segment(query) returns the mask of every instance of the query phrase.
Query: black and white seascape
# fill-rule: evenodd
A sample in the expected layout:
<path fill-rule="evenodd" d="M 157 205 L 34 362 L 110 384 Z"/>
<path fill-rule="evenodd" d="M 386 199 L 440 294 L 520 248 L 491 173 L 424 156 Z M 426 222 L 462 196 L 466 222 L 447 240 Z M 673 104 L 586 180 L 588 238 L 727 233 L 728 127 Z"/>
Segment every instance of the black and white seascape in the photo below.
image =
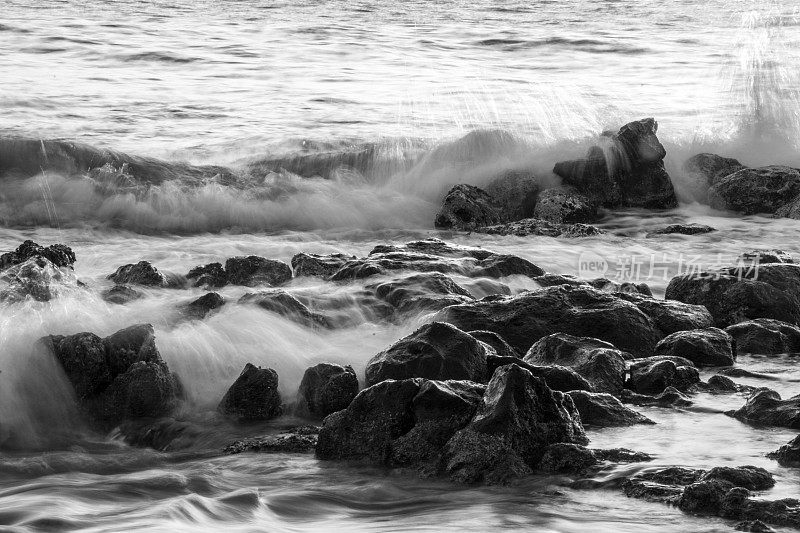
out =
<path fill-rule="evenodd" d="M 795 0 L 532 0 L 526 1 L 0 0 L 0 530 L 25 531 L 312 531 L 759 532 L 800 530 L 800 11 Z"/>

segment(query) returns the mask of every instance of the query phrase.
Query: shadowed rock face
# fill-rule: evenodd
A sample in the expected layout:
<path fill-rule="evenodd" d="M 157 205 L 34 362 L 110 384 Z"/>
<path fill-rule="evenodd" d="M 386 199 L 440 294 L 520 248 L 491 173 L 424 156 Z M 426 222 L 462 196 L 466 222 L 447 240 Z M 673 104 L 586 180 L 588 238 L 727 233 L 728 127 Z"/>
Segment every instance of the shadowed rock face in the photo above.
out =
<path fill-rule="evenodd" d="M 269 420 L 282 414 L 281 398 L 278 392 L 278 375 L 273 369 L 263 369 L 247 363 L 240 375 L 226 393 L 218 406 L 218 410 L 223 414 L 241 421 Z"/>
<path fill-rule="evenodd" d="M 766 319 L 754 319 L 729 326 L 725 330 L 735 341 L 737 350 L 741 353 L 768 354 L 775 354 L 800 352 L 800 327 L 776 320 Z"/>
<path fill-rule="evenodd" d="M 644 360 L 640 362 L 634 361 L 630 368 L 630 376 L 627 387 L 638 393 L 649 394 L 659 394 L 663 392 L 669 387 L 685 392 L 693 385 L 700 382 L 699 371 L 689 363 L 685 365 L 669 360 L 660 360 L 652 358 L 656 360 Z"/>
<path fill-rule="evenodd" d="M 434 221 L 434 227 L 448 229 L 469 230 L 482 226 L 497 224 L 503 221 L 499 206 L 495 205 L 493 197 L 485 191 L 477 187 L 464 184 L 460 184 L 455 186 L 448 192 L 443 201 L 442 206 Z"/>
<path fill-rule="evenodd" d="M 561 224 L 551 222 L 537 218 L 528 218 L 513 222 L 501 224 L 478 227 L 474 231 L 478 233 L 483 233 L 496 235 L 537 236 L 573 238 L 585 237 L 605 234 L 605 231 L 594 226 L 580 223 L 570 224 Z"/>
<path fill-rule="evenodd" d="M 747 423 L 764 426 L 777 426 L 800 429 L 800 395 L 784 400 L 777 392 L 764 388 L 758 390 L 749 398 L 744 406 L 738 410 L 725 412 L 726 414 Z"/>
<path fill-rule="evenodd" d="M 181 389 L 176 377 L 171 373 L 157 350 L 152 325 L 144 324 L 129 327 L 103 339 L 91 333 L 80 333 L 69 336 L 51 336 L 43 338 L 42 342 L 58 360 L 75 390 L 77 399 L 84 412 L 101 425 L 113 425 L 130 418 L 163 416 L 174 408 L 181 394 Z"/>
<path fill-rule="evenodd" d="M 331 276 L 349 261 L 356 259 L 357 257 L 340 253 L 324 255 L 300 253 L 292 257 L 291 262 L 292 269 L 295 277 L 310 276 L 319 277 L 326 279 Z"/>
<path fill-rule="evenodd" d="M 599 218 L 598 206 L 586 197 L 575 190 L 570 188 L 552 188 L 544 191 L 539 195 L 533 217 L 557 224 L 588 223 L 593 222 Z"/>
<path fill-rule="evenodd" d="M 30 259 L 40 257 L 46 259 L 51 263 L 57 267 L 72 267 L 76 260 L 74 252 L 68 247 L 62 244 L 55 244 L 45 247 L 41 246 L 33 241 L 26 240 L 12 252 L 10 252 L 0 255 L 0 271 L 4 270 L 12 266 L 26 262 Z"/>
<path fill-rule="evenodd" d="M 122 305 L 145 297 L 143 293 L 127 285 L 115 285 L 115 286 L 103 292 L 102 297 L 106 302 Z"/>
<path fill-rule="evenodd" d="M 0 301 L 15 302 L 31 299 L 38 301 L 50 301 L 65 292 L 79 289 L 79 284 L 70 267 L 60 268 L 42 256 L 34 256 L 22 262 L 11 266 L 5 269 L 0 276 L 0 280 L 7 284 L 0 292 Z"/>
<path fill-rule="evenodd" d="M 193 280 L 193 286 L 198 287 L 203 286 L 219 288 L 228 284 L 228 277 L 221 263 L 216 262 L 202 266 L 198 266 L 189 271 L 186 276 L 188 280 Z"/>
<path fill-rule="evenodd" d="M 227 275 L 228 283 L 235 285 L 253 286 L 259 284 L 266 284 L 270 286 L 278 286 L 286 283 L 292 279 L 292 270 L 287 264 L 257 256 L 240 256 L 231 258 L 226 261 L 225 268 Z"/>
<path fill-rule="evenodd" d="M 485 381 L 486 359 L 491 348 L 450 324 L 435 322 L 421 327 L 410 335 L 402 339 L 386 350 L 373 357 L 366 366 L 366 386 L 371 386 L 387 379 L 404 379 L 418 377 L 437 380 L 468 380 L 478 382 Z"/>
<path fill-rule="evenodd" d="M 683 165 L 683 170 L 686 174 L 696 178 L 698 185 L 707 189 L 713 185 L 719 180 L 727 176 L 745 168 L 738 160 L 708 153 L 700 153 L 689 158 Z"/>
<path fill-rule="evenodd" d="M 782 466 L 800 468 L 800 435 L 794 439 L 777 450 L 777 451 L 767 454 L 767 456 L 778 461 Z"/>
<path fill-rule="evenodd" d="M 710 226 L 699 224 L 674 224 L 651 231 L 645 236 L 649 238 L 664 235 L 678 234 L 685 235 L 691 235 L 704 234 L 716 231 L 716 229 Z"/>
<path fill-rule="evenodd" d="M 475 300 L 468 291 L 443 274 L 436 272 L 430 272 L 397 279 L 375 285 L 369 285 L 366 289 L 374 289 L 376 296 L 390 304 L 401 313 L 407 313 L 438 310 L 448 306 Z"/>
<path fill-rule="evenodd" d="M 661 355 L 681 357 L 689 359 L 696 367 L 732 366 L 736 359 L 736 349 L 731 336 L 727 333 L 717 328 L 702 329 L 676 332 L 661 340 L 656 347 L 655 354 Z"/>
<path fill-rule="evenodd" d="M 186 317 L 196 319 L 203 319 L 212 312 L 225 304 L 224 298 L 216 292 L 210 292 L 182 306 L 181 310 Z"/>
<path fill-rule="evenodd" d="M 543 379 L 549 388 L 555 391 L 566 392 L 576 390 L 594 391 L 594 388 L 591 383 L 571 368 L 557 365 L 535 365 L 527 363 L 515 356 L 505 356 L 489 355 L 487 358 L 487 367 L 489 375 L 493 375 L 494 371 L 499 367 L 511 364 L 515 364 L 528 371 L 533 375 Z"/>
<path fill-rule="evenodd" d="M 129 284 L 160 287 L 165 287 L 169 285 L 168 281 L 165 275 L 147 261 L 141 261 L 135 264 L 127 264 L 120 267 L 112 274 L 106 278 L 117 284 Z"/>
<path fill-rule="evenodd" d="M 313 328 L 317 327 L 332 328 L 331 322 L 326 316 L 312 311 L 293 296 L 281 290 L 268 290 L 255 293 L 248 293 L 244 295 L 239 299 L 238 303 L 243 304 L 256 305 L 263 309 L 277 314 L 307 327 Z"/>
<path fill-rule="evenodd" d="M 719 179 L 715 183 L 709 190 L 709 201 L 711 206 L 718 209 L 726 209 L 749 215 L 761 213 L 776 214 L 785 206 L 790 205 L 800 194 L 800 170 L 782 166 L 768 166 L 754 169 L 746 168 Z"/>
<path fill-rule="evenodd" d="M 593 393 L 585 391 L 570 391 L 568 393 L 579 413 L 584 426 L 611 427 L 629 426 L 637 424 L 655 424 L 652 420 L 622 404 L 619 399 L 609 394 L 603 393 Z"/>
<path fill-rule="evenodd" d="M 357 394 L 359 386 L 355 371 L 349 366 L 343 366 L 327 363 L 321 363 L 306 370 L 301 381 L 298 392 L 301 412 L 306 412 L 313 416 L 323 418 L 332 413 L 346 408 Z"/>

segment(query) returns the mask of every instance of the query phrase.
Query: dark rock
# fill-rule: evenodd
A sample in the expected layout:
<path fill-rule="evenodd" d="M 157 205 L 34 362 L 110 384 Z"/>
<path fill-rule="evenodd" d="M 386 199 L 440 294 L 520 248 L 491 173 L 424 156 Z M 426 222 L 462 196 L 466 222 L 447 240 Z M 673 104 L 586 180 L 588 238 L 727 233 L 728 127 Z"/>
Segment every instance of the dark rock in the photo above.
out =
<path fill-rule="evenodd" d="M 0 276 L 0 280 L 6 283 L 5 287 L 0 291 L 0 301 L 9 302 L 18 302 L 30 299 L 38 301 L 50 301 L 65 292 L 77 290 L 81 285 L 77 280 L 72 272 L 71 268 L 60 268 L 44 257 L 36 256 L 18 264 L 13 265 L 5 269 Z"/>
<path fill-rule="evenodd" d="M 585 196 L 570 188 L 552 188 L 544 191 L 539 195 L 534 212 L 530 216 L 557 224 L 590 223 L 598 219 L 598 206 Z"/>
<path fill-rule="evenodd" d="M 652 420 L 637 412 L 624 406 L 617 398 L 609 394 L 588 392 L 575 390 L 567 393 L 572 399 L 580 415 L 582 423 L 586 426 L 611 427 L 629 426 L 639 424 L 655 424 Z"/>
<path fill-rule="evenodd" d="M 529 371 L 534 376 L 544 379 L 547 386 L 555 391 L 566 392 L 576 390 L 594 391 L 593 386 L 583 377 L 578 374 L 574 369 L 566 367 L 555 365 L 538 366 L 529 364 L 514 356 L 504 356 L 488 355 L 487 362 L 488 375 L 492 375 L 497 368 L 510 364 L 516 364 Z"/>
<path fill-rule="evenodd" d="M 609 342 L 618 348 L 638 356 L 650 355 L 661 336 L 656 330 L 652 321 L 635 305 L 617 296 L 586 287 L 573 287 L 562 285 L 524 293 L 517 296 L 496 301 L 481 301 L 449 307 L 439 312 L 434 319 L 451 323 L 464 330 L 489 330 L 498 334 L 520 353 L 526 353 L 532 344 L 543 337 L 560 331 L 575 336 L 593 337 Z"/>
<path fill-rule="evenodd" d="M 762 468 L 748 465 L 747 466 L 727 467 L 714 467 L 702 476 L 701 481 L 710 480 L 719 480 L 728 482 L 737 487 L 742 487 L 748 490 L 759 491 L 770 489 L 775 485 L 775 481 L 771 473 Z"/>
<path fill-rule="evenodd" d="M 73 251 L 65 245 L 61 244 L 55 244 L 45 247 L 41 246 L 30 240 L 26 240 L 12 252 L 8 252 L 0 255 L 0 271 L 4 270 L 12 266 L 22 264 L 33 258 L 44 258 L 57 267 L 63 268 L 67 267 L 71 268 L 76 261 L 76 257 Z"/>
<path fill-rule="evenodd" d="M 795 353 L 800 351 L 800 327 L 776 320 L 766 319 L 756 319 L 743 322 L 727 327 L 725 331 L 733 338 L 738 352 L 743 353 L 766 354 Z"/>
<path fill-rule="evenodd" d="M 696 368 L 688 366 L 679 366 L 669 360 L 634 362 L 630 368 L 630 378 L 627 387 L 639 393 L 658 394 L 664 392 L 667 387 L 672 387 L 684 392 L 700 381 L 699 374 Z"/>
<path fill-rule="evenodd" d="M 248 421 L 267 420 L 280 416 L 283 410 L 278 389 L 278 375 L 273 369 L 263 369 L 247 363 L 239 376 L 226 393 L 218 406 L 218 410 L 223 414 L 244 422 Z"/>
<path fill-rule="evenodd" d="M 777 460 L 780 465 L 788 467 L 800 467 L 800 435 L 785 445 L 780 447 L 777 451 L 767 454 L 767 457 Z"/>
<path fill-rule="evenodd" d="M 656 355 L 676 356 L 690 360 L 697 367 L 732 366 L 736 359 L 736 349 L 731 336 L 727 333 L 717 328 L 707 328 L 676 332 L 661 340 L 657 345 L 655 351 Z"/>
<path fill-rule="evenodd" d="M 625 463 L 646 462 L 654 460 L 652 455 L 643 452 L 639 452 L 623 448 L 615 448 L 613 449 L 594 449 L 593 451 L 595 455 L 599 460 L 617 463 Z"/>
<path fill-rule="evenodd" d="M 625 359 L 631 359 L 630 355 L 617 350 L 612 344 L 594 338 L 584 337 L 577 337 L 563 333 L 555 333 L 542 338 L 533 344 L 524 357 L 525 362 L 534 365 L 546 365 L 553 364 L 572 368 L 592 385 L 594 391 L 618 394 L 623 389 L 625 378 Z"/>
<path fill-rule="evenodd" d="M 468 332 L 471 336 L 493 348 L 498 356 L 504 358 L 511 357 L 521 359 L 521 355 L 502 338 L 496 332 L 476 330 Z M 493 373 L 495 369 L 490 369 L 489 376 Z"/>
<path fill-rule="evenodd" d="M 479 260 L 486 259 L 496 254 L 492 251 L 477 247 L 465 246 L 452 244 L 437 238 L 428 238 L 415 241 L 408 242 L 402 245 L 379 245 L 373 248 L 369 254 L 370 256 L 379 254 L 398 253 L 424 254 L 426 255 L 453 258 L 473 258 Z"/>
<path fill-rule="evenodd" d="M 152 264 L 147 261 L 141 261 L 135 264 L 127 264 L 120 267 L 112 274 L 106 277 L 118 285 L 130 284 L 160 287 L 167 287 L 169 283 L 165 275 L 157 270 Z"/>
<path fill-rule="evenodd" d="M 735 525 L 734 530 L 739 531 L 754 533 L 774 533 L 774 530 L 761 521 L 759 520 L 746 520 L 748 521 L 743 521 Z"/>
<path fill-rule="evenodd" d="M 666 290 L 666 298 L 693 304 L 706 306 L 712 315 L 718 327 L 726 327 L 746 320 L 760 318 L 770 318 L 795 324 L 800 323 L 800 265 L 786 264 L 765 264 L 753 269 L 731 268 L 674 277 L 670 282 Z"/>
<path fill-rule="evenodd" d="M 267 311 L 275 313 L 307 327 L 321 327 L 328 328 L 332 327 L 330 320 L 325 316 L 312 311 L 293 296 L 281 290 L 271 290 L 254 293 L 248 293 L 242 296 L 237 303 L 242 304 L 249 304 L 256 305 Z"/>
<path fill-rule="evenodd" d="M 743 263 L 762 264 L 778 263 L 791 264 L 796 263 L 793 257 L 788 253 L 782 250 L 772 249 L 754 249 L 741 254 L 740 259 Z"/>
<path fill-rule="evenodd" d="M 539 195 L 539 186 L 535 177 L 530 172 L 511 171 L 506 172 L 486 185 L 484 189 L 492 199 L 494 206 L 498 209 L 502 219 L 510 221 L 531 217 L 536 206 Z"/>
<path fill-rule="evenodd" d="M 437 380 L 468 380 L 478 382 L 485 381 L 487 346 L 470 335 L 447 323 L 435 322 L 423 326 L 408 336 L 400 340 L 386 350 L 376 355 L 368 362 L 366 370 L 366 386 L 369 387 L 387 379 L 403 379 L 419 377 Z"/>
<path fill-rule="evenodd" d="M 706 189 L 715 184 L 718 180 L 745 168 L 738 160 L 708 153 L 701 153 L 693 156 L 686 161 L 683 166 L 683 171 L 688 175 L 699 178 L 704 189 Z"/>
<path fill-rule="evenodd" d="M 376 296 L 390 304 L 401 313 L 415 313 L 438 310 L 448 306 L 468 302 L 474 299 L 468 291 L 443 274 L 436 272 L 428 272 L 403 278 L 398 278 L 375 285 L 368 285 L 366 289 L 374 289 Z"/>
<path fill-rule="evenodd" d="M 716 231 L 716 229 L 710 226 L 692 223 L 690 224 L 674 224 L 648 232 L 646 237 L 656 237 L 656 236 L 673 234 L 690 235 L 704 234 Z"/>
<path fill-rule="evenodd" d="M 646 297 L 632 292 L 616 292 L 615 296 L 635 304 L 637 308 L 650 318 L 662 337 L 679 331 L 708 328 L 714 325 L 714 319 L 705 306 L 689 304 L 672 300 L 664 300 Z"/>
<path fill-rule="evenodd" d="M 597 278 L 590 280 L 586 280 L 586 284 L 604 292 L 629 294 L 651 298 L 653 297 L 650 287 L 644 283 L 640 283 L 636 284 L 631 282 L 618 283 L 606 278 Z M 635 298 L 629 301 L 637 303 Z"/>
<path fill-rule="evenodd" d="M 487 226 L 501 223 L 503 218 L 499 209 L 495 204 L 492 196 L 485 191 L 477 187 L 464 184 L 460 184 L 453 187 L 443 199 L 442 206 L 436 216 L 434 223 L 435 228 L 470 230 L 483 226 Z"/>
<path fill-rule="evenodd" d="M 262 284 L 266 284 L 270 286 L 277 286 L 285 284 L 292 279 L 292 270 L 287 264 L 257 256 L 240 256 L 230 258 L 226 261 L 225 268 L 229 284 L 251 286 Z"/>
<path fill-rule="evenodd" d="M 305 453 L 313 451 L 316 446 L 318 438 L 317 434 L 305 434 L 290 432 L 274 435 L 270 435 L 259 437 L 248 438 L 236 441 L 230 444 L 223 449 L 223 453 L 228 454 L 235 454 L 249 452 L 297 453 Z"/>
<path fill-rule="evenodd" d="M 481 261 L 476 269 L 471 275 L 478 277 L 483 276 L 497 278 L 514 275 L 521 275 L 533 278 L 544 274 L 544 270 L 529 261 L 516 256 L 503 254 L 495 254 Z"/>
<path fill-rule="evenodd" d="M 474 417 L 467 427 L 457 432 L 447 443 L 443 456 L 446 471 L 452 479 L 468 483 L 482 481 L 493 483 L 503 482 L 526 471 L 525 467 L 534 468 L 540 461 L 548 445 L 560 442 L 583 444 L 587 442 L 580 420 L 569 397 L 549 389 L 542 379 L 534 377 L 531 373 L 517 365 L 507 365 L 497 369 L 488 385 L 482 401 Z"/>
<path fill-rule="evenodd" d="M 683 487 L 699 480 L 704 471 L 677 467 L 670 467 L 661 469 L 644 471 L 625 481 L 622 487 L 626 496 L 653 502 L 677 503 L 683 493 Z"/>
<path fill-rule="evenodd" d="M 121 305 L 140 299 L 145 296 L 143 293 L 126 285 L 116 285 L 102 293 L 102 299 L 108 302 Z"/>
<path fill-rule="evenodd" d="M 646 395 L 635 393 L 625 388 L 620 396 L 622 401 L 640 406 L 669 407 L 686 407 L 694 404 L 687 396 L 673 387 L 668 387 L 661 393 L 654 396 Z"/>
<path fill-rule="evenodd" d="M 727 493 L 734 486 L 730 483 L 723 480 L 711 479 L 713 480 L 700 481 L 684 488 L 683 492 L 677 504 L 682 511 L 695 514 L 710 515 L 717 515 L 722 508 L 724 498 Z"/>
<path fill-rule="evenodd" d="M 780 379 L 780 378 L 766 374 L 754 372 L 742 368 L 733 367 L 729 368 L 724 368 L 719 370 L 718 372 L 727 376 L 736 377 L 741 377 L 758 379 L 776 381 Z"/>
<path fill-rule="evenodd" d="M 120 435 L 128 446 L 152 448 L 161 451 L 175 451 L 189 448 L 197 442 L 197 438 L 203 434 L 203 428 L 191 422 L 180 420 L 170 417 L 155 419 L 147 418 L 127 420 L 118 425 L 118 432 L 115 436 Z"/>
<path fill-rule="evenodd" d="M 524 236 L 539 236 L 573 238 L 601 235 L 607 233 L 603 230 L 591 225 L 579 223 L 569 224 L 559 224 L 536 218 L 528 218 L 514 222 L 476 227 L 473 231 L 481 233 L 506 236 L 511 235 L 523 237 Z"/>
<path fill-rule="evenodd" d="M 354 256 L 338 253 L 323 255 L 300 253 L 292 257 L 291 264 L 295 277 L 308 276 L 326 279 L 331 276 L 349 261 L 356 259 Z"/>
<path fill-rule="evenodd" d="M 322 418 L 334 412 L 347 408 L 358 393 L 358 381 L 355 373 L 351 366 L 343 366 L 326 363 L 321 363 L 306 369 L 300 384 L 298 394 L 302 412 L 307 412 L 313 416 Z"/>
<path fill-rule="evenodd" d="M 715 375 L 708 379 L 707 390 L 716 393 L 732 393 L 739 392 L 740 387 L 728 377 L 720 375 Z"/>
<path fill-rule="evenodd" d="M 199 319 L 205 318 L 208 314 L 224 305 L 225 301 L 222 296 L 215 292 L 210 292 L 182 306 L 181 310 L 188 318 Z"/>
<path fill-rule="evenodd" d="M 726 412 L 728 415 L 747 423 L 766 426 L 780 426 L 795 429 L 800 429 L 800 395 L 781 401 L 781 396 L 776 392 L 766 388 L 757 390 L 739 410 Z"/>
<path fill-rule="evenodd" d="M 198 287 L 204 286 L 218 288 L 227 285 L 228 281 L 228 276 L 221 263 L 217 262 L 205 265 L 196 267 L 190 270 L 186 277 L 188 280 L 194 280 L 193 286 Z"/>
<path fill-rule="evenodd" d="M 581 474 L 585 473 L 600 462 L 593 451 L 577 444 L 569 443 L 556 443 L 547 446 L 538 467 L 541 471 L 549 473 L 570 474 Z"/>
<path fill-rule="evenodd" d="M 782 166 L 769 166 L 754 169 L 746 168 L 719 179 L 709 190 L 709 201 L 711 206 L 717 209 L 736 211 L 748 215 L 763 213 L 774 214 L 782 207 L 788 204 L 800 194 L 800 170 Z"/>

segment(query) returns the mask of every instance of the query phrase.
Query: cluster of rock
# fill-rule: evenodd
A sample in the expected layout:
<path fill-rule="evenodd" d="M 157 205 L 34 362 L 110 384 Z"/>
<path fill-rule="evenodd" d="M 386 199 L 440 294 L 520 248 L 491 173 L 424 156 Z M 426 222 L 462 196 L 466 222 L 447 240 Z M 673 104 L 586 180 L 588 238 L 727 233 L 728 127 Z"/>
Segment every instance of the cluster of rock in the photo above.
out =
<path fill-rule="evenodd" d="M 48 301 L 56 297 L 65 289 L 77 289 L 79 284 L 72 271 L 76 258 L 74 252 L 67 246 L 56 243 L 45 248 L 30 240 L 26 240 L 16 250 L 0 255 L 0 278 L 6 285 L 0 292 L 0 300 L 14 302 L 31 298 L 38 301 Z"/>

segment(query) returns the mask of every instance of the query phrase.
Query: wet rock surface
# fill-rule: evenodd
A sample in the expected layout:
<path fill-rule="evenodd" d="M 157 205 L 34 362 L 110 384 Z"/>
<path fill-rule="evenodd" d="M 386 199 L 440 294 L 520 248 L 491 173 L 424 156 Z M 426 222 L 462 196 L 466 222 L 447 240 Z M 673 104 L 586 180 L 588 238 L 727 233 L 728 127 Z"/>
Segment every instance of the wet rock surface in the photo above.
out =
<path fill-rule="evenodd" d="M 593 393 L 585 391 L 573 390 L 568 393 L 579 413 L 584 426 L 609 427 L 618 427 L 639 424 L 654 424 L 654 422 L 645 416 L 623 405 L 621 401 L 610 394 L 604 393 Z"/>
<path fill-rule="evenodd" d="M 349 261 L 356 259 L 356 256 L 338 253 L 323 255 L 303 253 L 299 253 L 292 257 L 291 262 L 291 266 L 295 277 L 312 276 L 326 279 L 331 276 Z"/>
<path fill-rule="evenodd" d="M 141 261 L 135 264 L 127 264 L 120 267 L 112 274 L 106 278 L 121 286 L 127 284 L 157 287 L 167 287 L 173 285 L 168 278 L 148 261 Z"/>
<path fill-rule="evenodd" d="M 630 368 L 630 376 L 626 386 L 637 393 L 646 394 L 661 394 L 670 386 L 680 391 L 685 392 L 700 381 L 699 372 L 694 366 L 677 364 L 671 360 L 645 360 L 638 362 L 634 361 Z"/>
<path fill-rule="evenodd" d="M 4 270 L 12 266 L 24 263 L 31 259 L 38 258 L 43 258 L 47 260 L 55 266 L 61 268 L 72 267 L 76 261 L 76 257 L 72 249 L 65 245 L 61 244 L 53 244 L 45 247 L 38 244 L 31 240 L 26 240 L 13 251 L 0 255 L 0 271 Z"/>
<path fill-rule="evenodd" d="M 754 319 L 729 326 L 724 330 L 734 339 L 738 351 L 742 353 L 765 354 L 774 354 L 800 352 L 800 327 L 776 320 L 768 319 Z"/>
<path fill-rule="evenodd" d="M 675 234 L 686 235 L 694 235 L 710 233 L 717 230 L 709 225 L 695 224 L 673 224 L 665 227 L 656 229 L 647 233 L 646 237 L 655 237 L 663 235 L 671 235 Z"/>
<path fill-rule="evenodd" d="M 21 263 L 15 264 L 5 269 L 0 275 L 0 279 L 5 285 L 0 291 L 0 301 L 13 303 L 31 300 L 42 302 L 47 302 L 69 292 L 76 292 L 80 285 L 69 267 L 60 268 L 42 256 L 34 256 Z"/>
<path fill-rule="evenodd" d="M 282 403 L 278 388 L 278 375 L 274 370 L 267 368 L 266 369 L 247 363 L 239 376 L 227 391 L 218 406 L 218 411 L 223 414 L 241 422 L 246 422 L 271 419 L 280 416 L 283 411 Z"/>
<path fill-rule="evenodd" d="M 591 225 L 580 223 L 564 224 L 551 222 L 537 218 L 528 218 L 517 221 L 506 223 L 493 225 L 481 226 L 474 229 L 475 232 L 496 235 L 506 236 L 511 235 L 523 237 L 526 236 L 539 236 L 573 238 L 586 237 L 605 234 L 604 230 Z"/>
<path fill-rule="evenodd" d="M 274 435 L 267 435 L 259 437 L 251 437 L 236 441 L 223 448 L 223 454 L 235 454 L 252 452 L 259 453 L 311 453 L 316 447 L 319 429 L 310 425 Z"/>
<path fill-rule="evenodd" d="M 116 285 L 109 289 L 108 289 L 102 293 L 102 297 L 106 302 L 122 305 L 140 299 L 144 297 L 144 293 L 126 285 Z"/>
<path fill-rule="evenodd" d="M 225 299 L 219 294 L 215 292 L 210 292 L 180 307 L 182 313 L 188 318 L 201 320 L 216 310 L 225 305 Z"/>
<path fill-rule="evenodd" d="M 683 165 L 683 171 L 687 174 L 697 179 L 705 192 L 719 180 L 727 176 L 745 168 L 738 160 L 709 153 L 700 153 L 689 158 Z"/>
<path fill-rule="evenodd" d="M 654 395 L 640 394 L 627 389 L 623 390 L 620 398 L 623 402 L 641 406 L 649 406 L 667 408 L 679 408 L 689 406 L 693 404 L 687 395 L 676 389 L 675 387 L 669 386 L 664 389 L 661 393 Z"/>
<path fill-rule="evenodd" d="M 553 188 L 544 190 L 539 196 L 532 217 L 558 224 L 589 223 L 596 221 L 599 217 L 598 206 L 576 190 L 568 188 Z"/>
<path fill-rule="evenodd" d="M 687 359 L 698 367 L 732 366 L 736 359 L 736 348 L 732 338 L 728 333 L 717 328 L 708 328 L 676 332 L 662 339 L 657 345 L 655 351 L 656 355 L 680 357 Z"/>
<path fill-rule="evenodd" d="M 222 264 L 218 262 L 198 266 L 190 270 L 186 276 L 191 282 L 194 287 L 210 287 L 217 288 L 222 287 L 228 284 L 228 276 Z"/>
<path fill-rule="evenodd" d="M 292 279 L 292 270 L 286 263 L 257 256 L 239 256 L 230 258 L 225 262 L 225 270 L 229 284 L 249 286 L 264 284 L 271 286 L 281 286 Z"/>
<path fill-rule="evenodd" d="M 791 441 L 777 450 L 768 454 L 767 457 L 775 460 L 781 465 L 787 467 L 792 467 L 796 468 L 800 467 L 800 435 Z"/>
<path fill-rule="evenodd" d="M 747 215 L 763 213 L 770 214 L 776 214 L 782 207 L 786 206 L 800 195 L 800 170 L 783 166 L 768 166 L 757 168 L 745 168 L 717 180 L 709 190 L 709 201 L 711 206 L 718 209 L 735 211 Z"/>
<path fill-rule="evenodd" d="M 303 414 L 307 413 L 312 416 L 322 418 L 339 410 L 346 409 L 358 393 L 359 385 L 355 372 L 351 366 L 344 366 L 328 363 L 320 363 L 306 370 L 300 383 L 298 392 L 299 404 L 299 411 Z"/>
<path fill-rule="evenodd" d="M 751 396 L 743 407 L 737 410 L 725 413 L 744 422 L 751 424 L 765 426 L 780 426 L 795 429 L 800 429 L 800 395 L 784 400 L 777 392 L 764 388 L 758 390 Z"/>
<path fill-rule="evenodd" d="M 267 311 L 272 312 L 305 326 L 313 328 L 318 327 L 328 328 L 332 327 L 330 320 L 325 316 L 319 313 L 313 312 L 309 308 L 287 292 L 280 290 L 267 290 L 254 293 L 248 293 L 242 296 L 238 301 L 239 304 L 250 305 L 255 305 Z"/>
<path fill-rule="evenodd" d="M 392 280 L 375 285 L 367 285 L 366 289 L 373 289 L 377 297 L 392 305 L 400 314 L 439 310 L 450 305 L 465 303 L 474 300 L 470 292 L 456 283 L 450 278 L 438 272 L 429 272 Z"/>

